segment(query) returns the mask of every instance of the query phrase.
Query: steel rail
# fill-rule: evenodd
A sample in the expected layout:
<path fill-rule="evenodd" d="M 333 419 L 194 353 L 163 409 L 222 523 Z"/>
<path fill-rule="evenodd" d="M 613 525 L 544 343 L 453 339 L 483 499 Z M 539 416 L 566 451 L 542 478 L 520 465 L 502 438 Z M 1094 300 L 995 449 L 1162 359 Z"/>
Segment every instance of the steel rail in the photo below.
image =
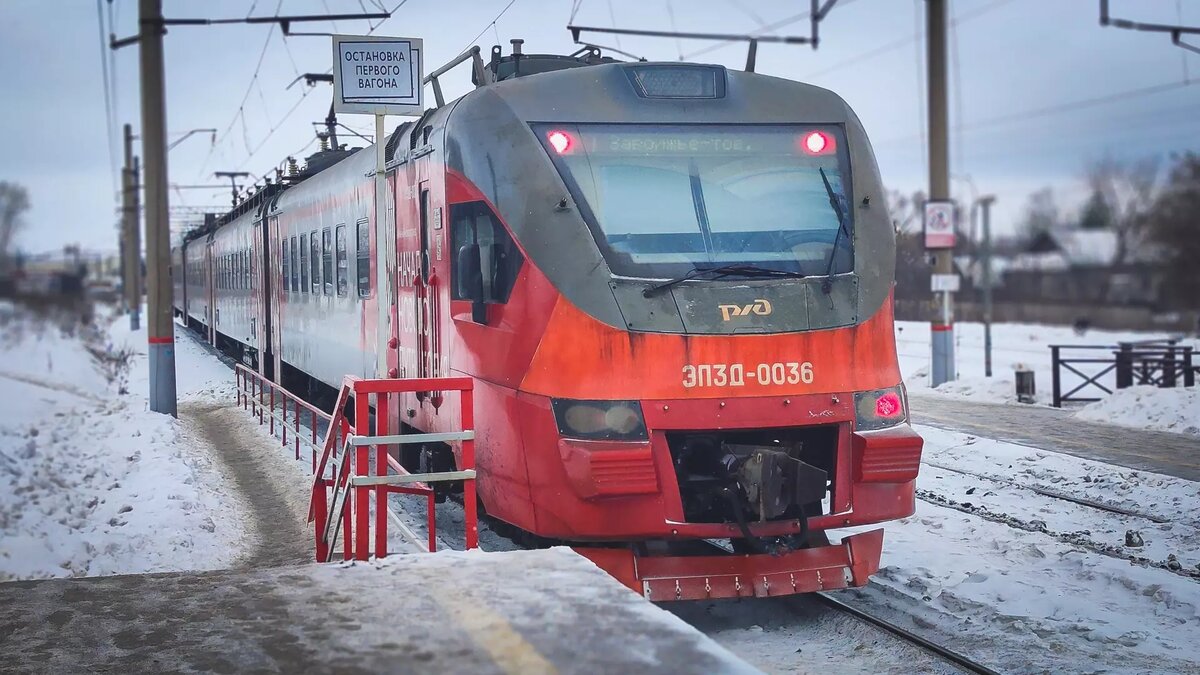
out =
<path fill-rule="evenodd" d="M 812 595 L 818 600 L 827 605 L 883 630 L 938 656 L 969 672 L 979 675 L 1000 675 L 999 671 L 994 670 L 989 667 L 883 619 L 876 617 L 833 597 L 826 593 L 818 592 Z"/>

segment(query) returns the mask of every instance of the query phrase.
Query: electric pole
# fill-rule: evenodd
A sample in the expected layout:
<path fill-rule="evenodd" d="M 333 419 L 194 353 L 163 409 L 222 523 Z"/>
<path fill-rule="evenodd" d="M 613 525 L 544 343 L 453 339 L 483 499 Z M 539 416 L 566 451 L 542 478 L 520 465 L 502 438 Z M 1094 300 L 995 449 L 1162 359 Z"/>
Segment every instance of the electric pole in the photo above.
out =
<path fill-rule="evenodd" d="M 929 197 L 931 201 L 949 200 L 949 158 L 946 50 L 947 6 L 946 0 L 927 0 L 927 57 L 929 152 Z M 953 319 L 953 296 L 951 291 L 940 291 L 940 308 L 931 323 L 932 360 L 931 365 L 932 387 L 956 379 L 955 368 Z M 953 248 L 935 250 L 934 275 L 953 275 Z"/>
<path fill-rule="evenodd" d="M 134 166 L 134 160 L 132 152 L 133 136 L 130 124 L 124 124 L 124 168 L 122 172 L 123 196 L 122 224 L 123 238 L 123 287 L 132 332 L 140 329 L 141 280 L 141 245 L 139 233 L 139 221 L 138 174 Z"/>
<path fill-rule="evenodd" d="M 982 271 L 983 318 L 984 326 L 985 377 L 992 377 L 992 337 L 991 333 L 993 308 L 992 303 L 993 281 L 992 283 L 990 216 L 990 208 L 995 199 L 995 195 L 986 195 L 977 200 L 982 212 L 982 249 L 981 253 Z"/>
<path fill-rule="evenodd" d="M 139 0 L 139 25 L 142 131 L 143 152 L 145 160 L 145 209 L 147 277 L 149 370 L 149 403 L 151 411 L 177 416 L 172 285 L 170 274 L 170 247 L 163 40 L 165 29 L 162 13 L 162 0 Z"/>

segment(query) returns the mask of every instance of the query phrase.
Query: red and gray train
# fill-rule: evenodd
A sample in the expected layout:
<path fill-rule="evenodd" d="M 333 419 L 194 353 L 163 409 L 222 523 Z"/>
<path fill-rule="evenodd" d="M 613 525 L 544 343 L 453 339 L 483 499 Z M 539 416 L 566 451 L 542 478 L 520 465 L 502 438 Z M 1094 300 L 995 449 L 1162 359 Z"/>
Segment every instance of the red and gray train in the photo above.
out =
<path fill-rule="evenodd" d="M 488 515 L 533 540 L 570 544 L 627 585 L 654 600 L 780 595 L 863 585 L 879 566 L 884 532 L 861 527 L 911 515 L 923 440 L 910 427 L 893 334 L 895 235 L 873 151 L 859 119 L 838 95 L 815 86 L 713 65 L 614 61 L 590 51 L 579 55 L 500 54 L 496 49 L 468 94 L 402 124 L 387 136 L 387 236 L 375 236 L 374 148 L 318 152 L 298 175 L 245 201 L 176 250 L 175 305 L 190 325 L 271 378 L 316 393 L 339 386 L 344 377 L 473 377 L 479 498 Z M 432 432 L 459 430 L 458 411 L 435 397 L 412 395 L 386 414 L 405 429 Z M 402 457 L 415 470 L 448 470 L 458 457 L 454 444 L 422 446 Z M 391 288 L 390 336 L 378 337 L 377 264 Z M 382 374 L 376 345 L 387 350 Z"/>

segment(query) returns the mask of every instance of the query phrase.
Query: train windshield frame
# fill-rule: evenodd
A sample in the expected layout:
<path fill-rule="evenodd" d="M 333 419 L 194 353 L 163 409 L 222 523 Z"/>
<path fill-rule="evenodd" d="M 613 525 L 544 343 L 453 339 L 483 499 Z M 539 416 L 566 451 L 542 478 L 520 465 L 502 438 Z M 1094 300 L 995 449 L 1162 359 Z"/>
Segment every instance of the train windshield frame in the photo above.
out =
<path fill-rule="evenodd" d="M 745 265 L 813 276 L 854 271 L 851 167 L 841 124 L 734 124 L 538 123 L 531 126 L 568 187 L 610 268 L 617 275 L 638 278 L 668 278 L 712 266 Z"/>

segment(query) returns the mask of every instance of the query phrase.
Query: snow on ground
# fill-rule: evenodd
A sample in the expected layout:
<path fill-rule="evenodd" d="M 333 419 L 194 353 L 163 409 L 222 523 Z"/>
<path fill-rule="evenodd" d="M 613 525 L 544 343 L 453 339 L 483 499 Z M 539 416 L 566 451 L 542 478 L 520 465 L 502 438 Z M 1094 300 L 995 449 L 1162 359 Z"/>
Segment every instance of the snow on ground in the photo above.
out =
<path fill-rule="evenodd" d="M 1102 422 L 1137 428 L 1158 430 L 1195 435 L 1200 435 L 1200 387 L 1166 389 L 1142 385 L 1116 391 L 1101 401 L 1087 405 L 1076 413 L 1076 417 L 1089 421 Z"/>
<path fill-rule="evenodd" d="M 68 311 L 40 317 L 8 304 L 0 315 L 0 444 L 0 580 L 218 568 L 230 565 L 245 534 L 246 513 L 219 466 L 188 423 L 147 411 L 146 331 L 131 332 L 127 321 L 101 310 L 90 324 Z M 185 339 L 176 342 L 180 393 L 183 400 L 215 377 L 226 378 L 228 372 Z"/>
<path fill-rule="evenodd" d="M 1200 484 L 923 426 L 926 445 L 915 516 L 886 525 L 883 568 L 866 590 L 849 594 L 856 603 L 1004 670 L 1019 672 L 1199 672 L 1200 664 L 1200 522 L 1194 507 L 1200 500 Z M 1134 513 L 1119 514 L 1047 495 L 1070 495 Z"/>
<path fill-rule="evenodd" d="M 983 323 L 960 322 L 955 325 L 956 358 L 958 379 L 930 389 L 930 325 L 925 322 L 898 321 L 895 328 L 898 354 L 903 378 L 910 392 L 947 395 L 990 403 L 1015 403 L 1015 369 L 1034 370 L 1038 404 L 1050 406 L 1052 399 L 1052 365 L 1050 345 L 1083 345 L 1101 347 L 1093 350 L 1063 352 L 1064 356 L 1088 358 L 1111 358 L 1112 350 L 1107 348 L 1121 342 L 1133 342 L 1177 337 L 1165 333 L 1091 330 L 1079 335 L 1070 327 L 1023 324 L 994 324 L 992 330 L 993 378 L 985 378 Z M 1176 388 L 1149 395 L 1150 386 L 1118 391 L 1111 399 L 1079 407 L 1077 415 L 1081 419 L 1180 433 L 1200 433 L 1200 400 L 1195 389 Z M 1064 394 L 1083 382 L 1083 378 L 1064 369 L 1061 384 Z M 1070 364 L 1090 376 L 1104 369 L 1107 364 Z M 1115 374 L 1111 371 L 1097 380 L 1115 391 Z M 1105 393 L 1091 386 L 1079 392 L 1078 396 L 1106 397 Z M 1179 345 L 1191 345 L 1200 353 L 1200 340 L 1184 339 Z"/>

